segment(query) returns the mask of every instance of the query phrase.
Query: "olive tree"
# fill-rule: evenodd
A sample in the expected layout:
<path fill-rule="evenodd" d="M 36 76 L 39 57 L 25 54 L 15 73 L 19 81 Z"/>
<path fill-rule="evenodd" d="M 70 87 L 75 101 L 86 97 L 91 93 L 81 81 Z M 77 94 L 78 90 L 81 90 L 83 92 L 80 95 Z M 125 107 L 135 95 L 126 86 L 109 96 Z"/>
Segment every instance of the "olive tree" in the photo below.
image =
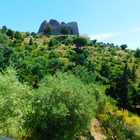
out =
<path fill-rule="evenodd" d="M 73 41 L 73 43 L 77 46 L 75 47 L 80 47 L 78 48 L 82 49 L 80 48 L 84 46 L 87 45 L 87 39 L 83 37 L 77 37 L 79 38 L 75 38 Z"/>
<path fill-rule="evenodd" d="M 31 102 L 32 109 L 25 117 L 25 125 L 26 129 L 30 131 L 30 136 L 33 138 L 43 140 L 41 139 L 60 140 L 70 140 L 74 139 L 83 132 L 88 131 L 87 128 L 90 124 L 93 117 L 94 117 L 97 105 L 97 103 L 95 99 L 95 89 L 88 85 L 84 85 L 81 81 L 76 79 L 74 76 L 60 73 L 54 76 L 47 76 L 45 80 L 43 81 L 38 90 L 38 93 L 34 95 L 31 99 L 32 104 Z"/>

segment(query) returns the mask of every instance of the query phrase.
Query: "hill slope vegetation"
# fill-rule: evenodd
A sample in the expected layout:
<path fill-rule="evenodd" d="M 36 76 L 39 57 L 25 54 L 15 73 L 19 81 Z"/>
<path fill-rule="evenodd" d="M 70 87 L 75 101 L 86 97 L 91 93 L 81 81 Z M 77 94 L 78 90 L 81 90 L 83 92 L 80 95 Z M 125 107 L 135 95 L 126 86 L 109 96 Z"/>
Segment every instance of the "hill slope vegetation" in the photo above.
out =
<path fill-rule="evenodd" d="M 127 49 L 127 45 L 116 46 L 113 44 L 98 42 L 83 36 L 62 35 L 56 36 L 45 36 L 34 33 L 23 33 L 9 29 L 8 30 L 5 25 L 0 31 L 0 110 L 2 115 L 0 117 L 0 135 L 3 136 L 19 139 L 27 139 L 40 140 L 44 139 L 51 140 L 60 140 L 88 139 L 93 136 L 96 140 L 96 131 L 102 135 L 99 139 L 118 139 L 122 140 L 131 139 L 136 140 L 140 139 L 140 55 L 140 49 L 134 50 Z"/>

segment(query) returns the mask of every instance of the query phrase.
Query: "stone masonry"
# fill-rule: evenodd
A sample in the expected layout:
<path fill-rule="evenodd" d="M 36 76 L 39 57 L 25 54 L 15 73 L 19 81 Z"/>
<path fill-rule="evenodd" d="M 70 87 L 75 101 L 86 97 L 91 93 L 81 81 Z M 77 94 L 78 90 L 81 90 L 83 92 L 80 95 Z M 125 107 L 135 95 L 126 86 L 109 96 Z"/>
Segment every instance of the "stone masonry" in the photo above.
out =
<path fill-rule="evenodd" d="M 51 19 L 48 23 L 45 19 L 40 26 L 38 33 L 43 34 L 44 34 L 44 30 L 46 26 L 47 28 L 47 26 L 51 28 L 53 36 L 54 35 L 60 35 L 61 34 L 61 30 L 63 26 L 64 27 L 67 28 L 68 32 L 68 34 L 73 35 L 79 35 L 79 32 L 77 22 L 71 22 L 67 23 L 61 22 L 61 24 L 56 20 L 55 19 Z"/>

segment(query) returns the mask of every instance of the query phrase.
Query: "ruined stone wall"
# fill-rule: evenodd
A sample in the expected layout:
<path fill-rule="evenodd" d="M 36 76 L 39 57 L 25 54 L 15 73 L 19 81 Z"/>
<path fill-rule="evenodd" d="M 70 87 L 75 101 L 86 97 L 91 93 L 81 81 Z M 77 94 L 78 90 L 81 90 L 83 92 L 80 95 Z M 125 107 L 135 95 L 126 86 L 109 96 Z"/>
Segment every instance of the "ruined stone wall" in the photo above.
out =
<path fill-rule="evenodd" d="M 79 33 L 77 22 L 69 22 L 71 23 L 67 23 L 66 26 L 70 27 L 72 30 L 72 34 L 74 35 L 78 35 Z"/>
<path fill-rule="evenodd" d="M 44 20 L 40 26 L 39 31 L 38 29 L 38 33 L 43 34 L 44 34 L 44 30 L 46 26 L 48 26 L 52 29 L 52 33 L 53 35 L 57 35 L 61 34 L 61 29 L 62 27 L 66 27 L 68 30 L 68 34 L 74 35 L 78 35 L 79 33 L 77 22 L 70 22 L 66 24 L 63 22 L 60 24 L 57 20 L 53 19 L 52 18 L 49 22 L 49 24 L 45 19 L 45 22 Z"/>

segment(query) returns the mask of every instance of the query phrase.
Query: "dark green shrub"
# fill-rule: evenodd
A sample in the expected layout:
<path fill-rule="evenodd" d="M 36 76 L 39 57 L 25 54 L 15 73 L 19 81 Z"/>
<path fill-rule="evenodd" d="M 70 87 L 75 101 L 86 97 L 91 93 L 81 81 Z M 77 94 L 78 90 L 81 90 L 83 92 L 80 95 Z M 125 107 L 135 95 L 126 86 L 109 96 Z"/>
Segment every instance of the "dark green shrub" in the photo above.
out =
<path fill-rule="evenodd" d="M 14 34 L 14 37 L 17 39 L 22 39 L 22 37 L 20 33 L 21 32 L 16 31 Z"/>
<path fill-rule="evenodd" d="M 51 74 L 55 74 L 57 72 L 55 71 L 62 70 L 63 66 L 64 66 L 64 62 L 58 59 L 54 58 L 49 60 L 48 60 L 47 64 L 47 68 L 48 70 Z"/>
<path fill-rule="evenodd" d="M 10 37 L 12 40 L 14 35 L 14 34 L 13 30 L 9 29 L 8 29 L 6 33 L 6 35 Z"/>
<path fill-rule="evenodd" d="M 140 58 L 140 49 L 138 48 L 137 48 L 134 55 L 136 58 Z"/>
<path fill-rule="evenodd" d="M 58 45 L 59 43 L 59 41 L 55 39 L 51 39 L 48 43 L 48 48 L 50 51 L 53 47 Z"/>
<path fill-rule="evenodd" d="M 95 82 L 95 78 L 96 78 L 94 74 L 95 73 L 89 72 L 81 66 L 79 65 L 73 69 L 73 74 L 83 82 L 88 84 L 91 83 Z"/>
<path fill-rule="evenodd" d="M 54 51 L 51 51 L 48 56 L 48 59 L 58 58 L 59 56 L 58 52 Z"/>
<path fill-rule="evenodd" d="M 127 45 L 125 44 L 123 44 L 119 47 L 123 50 L 125 50 L 127 47 Z"/>
<path fill-rule="evenodd" d="M 77 47 L 81 48 L 82 47 L 87 45 L 87 39 L 83 37 L 78 37 L 74 39 L 73 42 L 76 46 Z"/>

